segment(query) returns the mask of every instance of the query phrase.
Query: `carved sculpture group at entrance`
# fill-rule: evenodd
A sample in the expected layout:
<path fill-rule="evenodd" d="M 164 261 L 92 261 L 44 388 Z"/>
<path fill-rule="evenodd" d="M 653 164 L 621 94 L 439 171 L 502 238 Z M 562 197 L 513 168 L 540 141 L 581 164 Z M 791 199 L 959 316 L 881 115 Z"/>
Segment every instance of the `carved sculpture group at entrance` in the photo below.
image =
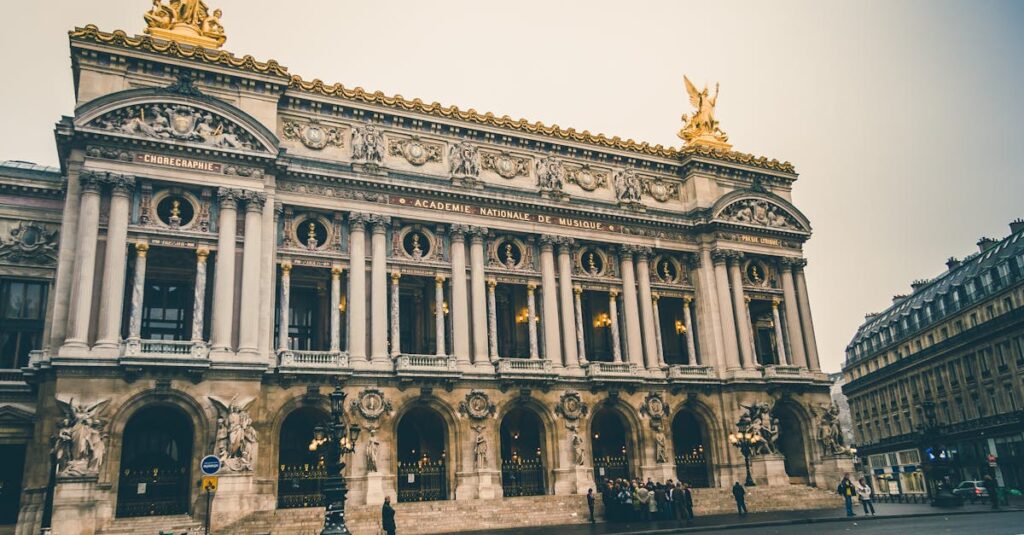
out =
<path fill-rule="evenodd" d="M 243 402 L 234 397 L 227 404 L 213 397 L 208 397 L 218 412 L 215 445 L 215 452 L 228 471 L 253 471 L 258 444 L 258 436 L 248 409 L 254 399 Z"/>
<path fill-rule="evenodd" d="M 778 418 L 774 417 L 771 409 L 766 401 L 748 406 L 740 405 L 745 410 L 741 415 L 737 424 L 738 429 L 760 436 L 761 440 L 757 444 L 753 452 L 754 455 L 779 453 L 778 442 L 781 430 Z"/>
<path fill-rule="evenodd" d="M 105 442 L 107 435 L 104 430 L 105 422 L 98 417 L 110 400 L 105 399 L 92 404 L 76 403 L 73 398 L 67 402 L 57 399 L 57 404 L 63 413 L 63 417 L 57 427 L 57 432 L 53 440 L 53 453 L 57 466 L 57 473 L 61 476 L 84 476 L 97 474 L 105 456 Z"/>

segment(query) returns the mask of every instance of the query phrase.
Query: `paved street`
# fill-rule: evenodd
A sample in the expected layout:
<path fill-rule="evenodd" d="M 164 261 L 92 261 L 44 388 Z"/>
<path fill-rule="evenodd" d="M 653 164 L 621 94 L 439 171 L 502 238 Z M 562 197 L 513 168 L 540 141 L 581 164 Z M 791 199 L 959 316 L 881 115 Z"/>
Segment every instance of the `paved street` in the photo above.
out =
<path fill-rule="evenodd" d="M 823 524 L 792 524 L 780 526 L 740 528 L 728 531 L 729 533 L 739 535 L 820 535 L 824 532 L 833 533 L 854 533 L 860 535 L 905 534 L 925 533 L 931 535 L 947 533 L 966 534 L 1003 535 L 1015 535 L 1024 533 L 1024 511 L 1011 513 L 998 513 L 900 518 L 887 518 L 883 517 L 865 520 L 861 519 Z"/>

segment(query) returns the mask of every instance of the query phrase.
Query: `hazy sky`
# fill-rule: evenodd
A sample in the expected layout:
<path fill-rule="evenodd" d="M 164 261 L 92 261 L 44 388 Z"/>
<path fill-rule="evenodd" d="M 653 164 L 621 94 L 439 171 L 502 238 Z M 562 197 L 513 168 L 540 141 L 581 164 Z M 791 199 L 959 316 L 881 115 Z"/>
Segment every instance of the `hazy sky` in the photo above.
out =
<path fill-rule="evenodd" d="M 1024 216 L 1024 166 L 1019 152 L 1024 148 L 1024 2 L 965 1 L 749 2 L 709 1 L 479 1 L 207 0 L 211 7 L 222 7 L 230 52 L 277 59 L 297 75 L 355 86 L 656 143 L 678 145 L 679 115 L 689 110 L 681 80 L 683 72 L 699 84 L 721 82 L 718 117 L 736 150 L 792 161 L 801 175 L 794 188 L 795 203 L 813 223 L 814 235 L 807 247 L 809 287 L 823 368 L 838 371 L 845 347 L 866 313 L 886 308 L 893 294 L 908 291 L 911 280 L 941 274 L 946 257 L 970 254 L 979 236 L 1005 237 L 1010 219 Z M 86 23 L 141 34 L 150 0 L 18 2 L 0 39 L 8 73 L 0 87 L 0 158 L 56 164 L 53 123 L 74 111 L 67 30 Z"/>

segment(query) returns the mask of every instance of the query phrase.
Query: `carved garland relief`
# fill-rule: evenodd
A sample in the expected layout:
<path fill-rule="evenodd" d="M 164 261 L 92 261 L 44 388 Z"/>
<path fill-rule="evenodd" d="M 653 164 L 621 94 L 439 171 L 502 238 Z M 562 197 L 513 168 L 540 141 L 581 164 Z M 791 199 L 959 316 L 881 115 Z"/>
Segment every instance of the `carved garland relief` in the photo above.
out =
<path fill-rule="evenodd" d="M 504 178 L 509 179 L 513 179 L 519 176 L 529 176 L 529 159 L 513 155 L 504 151 L 499 152 L 481 151 L 481 168 L 492 171 Z"/>
<path fill-rule="evenodd" d="M 329 146 L 343 147 L 344 143 L 343 139 L 344 129 L 340 127 L 328 126 L 323 125 L 318 119 L 311 119 L 305 122 L 301 122 L 293 120 L 286 120 L 283 125 L 282 134 L 285 139 L 299 140 L 305 147 L 315 150 L 321 150 Z"/>
<path fill-rule="evenodd" d="M 412 165 L 421 166 L 429 162 L 442 162 L 443 145 L 423 141 L 414 136 L 410 138 L 392 139 L 388 138 L 388 154 L 392 156 L 401 156 Z"/>
<path fill-rule="evenodd" d="M 58 229 L 51 230 L 41 223 L 26 221 L 19 221 L 17 225 L 9 229 L 7 238 L 0 236 L 0 260 L 17 264 L 30 264 L 47 266 L 56 264 L 59 233 Z"/>

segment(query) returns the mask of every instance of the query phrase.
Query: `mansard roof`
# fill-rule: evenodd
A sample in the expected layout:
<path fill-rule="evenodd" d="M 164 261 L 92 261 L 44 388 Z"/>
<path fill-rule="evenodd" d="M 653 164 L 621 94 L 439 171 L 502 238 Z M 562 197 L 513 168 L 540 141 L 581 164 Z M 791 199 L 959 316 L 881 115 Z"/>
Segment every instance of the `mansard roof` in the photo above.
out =
<path fill-rule="evenodd" d="M 328 84 L 318 79 L 307 81 L 300 76 L 289 73 L 288 69 L 275 60 L 259 61 L 249 55 L 239 57 L 227 51 L 206 49 L 153 38 L 146 35 L 131 37 L 125 31 L 103 32 L 93 24 L 69 32 L 72 41 L 90 42 L 164 55 L 211 66 L 220 66 L 277 79 L 282 86 L 292 90 L 355 102 L 414 112 L 469 123 L 500 128 L 653 156 L 677 159 L 696 157 L 710 158 L 786 174 L 796 174 L 795 168 L 791 163 L 735 151 L 692 145 L 677 148 L 600 134 L 520 119 L 479 112 L 473 109 L 463 110 L 455 106 L 446 106 L 436 102 L 426 103 L 419 99 L 407 99 L 399 95 L 388 96 L 379 91 L 371 92 L 360 87 L 348 88 L 338 83 Z"/>

